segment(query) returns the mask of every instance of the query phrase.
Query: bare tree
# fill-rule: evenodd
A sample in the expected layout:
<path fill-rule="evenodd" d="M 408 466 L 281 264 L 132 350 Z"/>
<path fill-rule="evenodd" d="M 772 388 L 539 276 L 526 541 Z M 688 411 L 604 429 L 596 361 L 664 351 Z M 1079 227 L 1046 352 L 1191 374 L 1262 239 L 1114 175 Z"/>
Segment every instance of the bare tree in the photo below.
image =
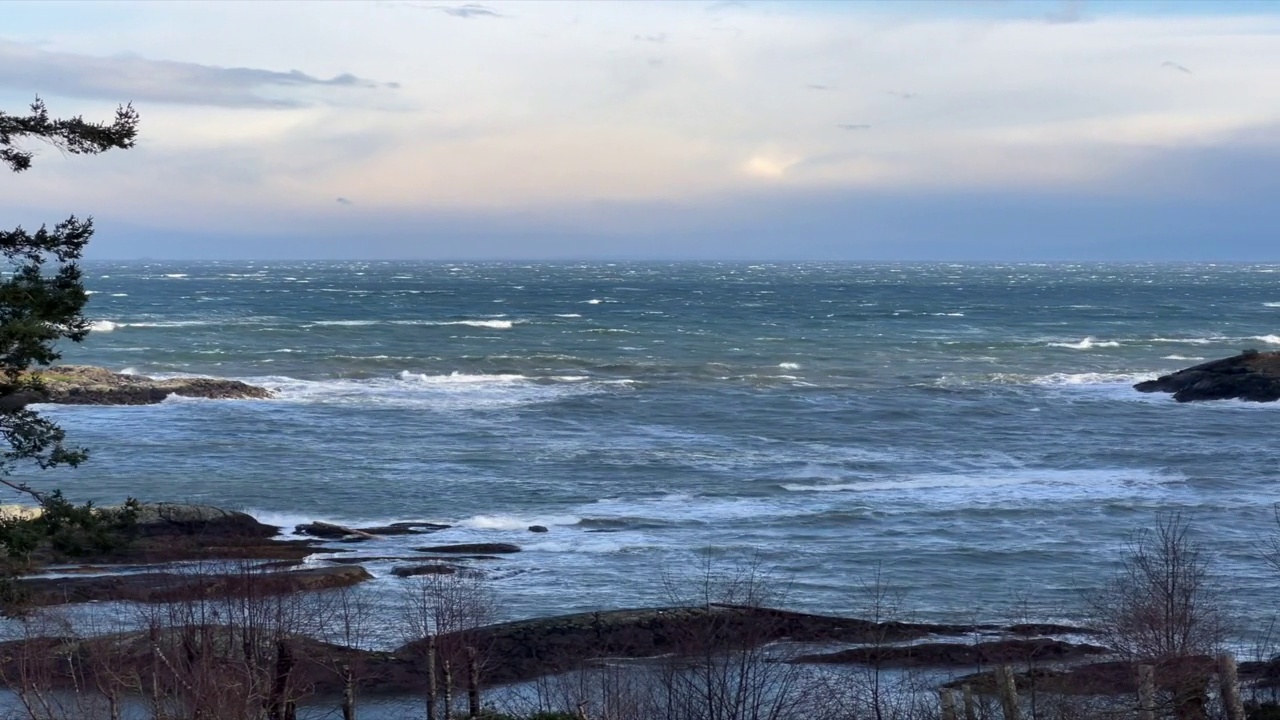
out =
<path fill-rule="evenodd" d="M 1208 662 L 1222 647 L 1229 627 L 1207 553 L 1192 535 L 1189 519 L 1177 512 L 1157 514 L 1154 528 L 1140 530 L 1132 536 L 1120 566 L 1113 578 L 1100 590 L 1087 598 L 1094 628 L 1101 633 L 1102 638 L 1127 661 L 1155 666 L 1157 683 L 1168 690 L 1165 700 L 1179 719 L 1204 718 L 1209 675 Z"/>
<path fill-rule="evenodd" d="M 452 708 L 453 679 L 465 676 L 469 681 L 479 675 L 486 657 L 486 648 L 478 647 L 479 638 L 472 630 L 493 622 L 496 616 L 496 600 L 478 572 L 464 571 L 436 573 L 406 579 L 401 599 L 401 607 L 406 639 L 420 644 L 424 656 L 426 681 L 425 706 L 427 720 L 436 720 L 438 704 L 447 718 Z M 474 652 L 477 673 L 469 672 L 471 656 Z"/>

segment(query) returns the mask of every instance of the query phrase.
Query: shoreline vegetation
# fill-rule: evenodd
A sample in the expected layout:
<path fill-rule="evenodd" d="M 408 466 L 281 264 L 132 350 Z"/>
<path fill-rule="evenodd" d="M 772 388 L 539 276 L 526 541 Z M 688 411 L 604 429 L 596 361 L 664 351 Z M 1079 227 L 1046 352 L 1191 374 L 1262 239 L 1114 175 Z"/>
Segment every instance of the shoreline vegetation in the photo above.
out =
<path fill-rule="evenodd" d="M 197 505 L 131 502 L 82 514 L 60 508 L 56 499 L 42 514 L 6 509 L 0 521 L 11 567 L 3 588 L 4 607 L 18 633 L 0 644 L 0 681 L 35 718 L 117 717 L 123 704 L 146 705 L 154 718 L 187 718 L 196 707 L 221 710 L 196 715 L 212 718 L 289 718 L 301 707 L 338 706 L 351 718 L 359 698 L 430 699 L 434 718 L 490 713 L 522 707 L 519 717 L 634 718 L 962 718 L 965 705 L 983 718 L 1149 717 L 1124 713 L 1136 697 L 1169 710 L 1153 717 L 1236 718 L 1224 709 L 1234 696 L 1259 718 L 1280 683 L 1280 658 L 1263 653 L 1242 663 L 1224 653 L 1231 637 L 1211 568 L 1180 516 L 1159 516 L 1154 529 L 1135 534 L 1124 569 L 1098 594 L 1082 598 L 1080 626 L 1038 622 L 1027 613 L 1004 624 L 916 623 L 877 568 L 847 617 L 783 610 L 778 581 L 757 565 L 708 562 L 690 577 L 670 580 L 670 607 L 611 610 L 502 622 L 496 599 L 468 560 L 520 550 L 508 544 L 425 545 L 421 563 L 399 575 L 397 644 L 386 649 L 386 616 L 358 586 L 372 578 L 357 558 L 343 558 L 344 544 L 373 542 L 386 535 L 429 534 L 447 526 L 413 521 L 360 529 L 313 522 L 292 529 L 305 539 L 282 539 L 282 529 L 236 511 Z M 708 701 L 755 706 L 710 715 L 667 705 Z M 228 684 L 252 690 L 248 695 L 225 693 Z M 14 554 L 15 539 L 26 538 L 26 553 Z M 66 713 L 50 712 L 54 697 Z"/>

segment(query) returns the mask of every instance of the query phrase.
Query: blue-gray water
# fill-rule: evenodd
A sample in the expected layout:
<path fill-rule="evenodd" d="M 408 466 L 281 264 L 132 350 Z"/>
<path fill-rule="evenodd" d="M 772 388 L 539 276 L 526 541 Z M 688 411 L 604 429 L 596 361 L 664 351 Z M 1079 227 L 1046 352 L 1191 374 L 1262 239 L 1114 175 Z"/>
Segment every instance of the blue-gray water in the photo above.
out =
<path fill-rule="evenodd" d="M 86 267 L 96 331 L 82 346 L 67 346 L 65 360 L 149 374 L 180 373 L 240 378 L 280 390 L 274 401 L 173 401 L 152 407 L 46 407 L 93 456 L 83 468 L 36 476 L 76 497 L 116 502 L 126 495 L 240 507 L 283 524 L 313 518 L 348 522 L 425 519 L 457 524 L 431 542 L 487 540 L 519 542 L 526 551 L 494 566 L 491 579 L 512 617 L 664 602 L 663 577 L 687 572 L 700 548 L 758 554 L 790 583 L 790 605 L 820 611 L 854 611 L 859 581 L 878 564 L 924 618 L 1000 618 L 1014 594 L 1024 593 L 1042 617 L 1070 617 L 1080 589 L 1098 584 L 1130 533 L 1161 509 L 1187 509 L 1227 577 L 1235 604 L 1252 620 L 1267 618 L 1276 580 L 1257 555 L 1277 500 L 1276 407 L 1232 402 L 1183 405 L 1130 390 L 1132 382 L 1207 359 L 1280 344 L 1280 265 L 734 265 L 728 264 L 96 263 Z M 373 556 L 422 542 L 392 538 L 359 549 Z M 544 536 L 524 530 L 535 522 L 551 528 Z"/>

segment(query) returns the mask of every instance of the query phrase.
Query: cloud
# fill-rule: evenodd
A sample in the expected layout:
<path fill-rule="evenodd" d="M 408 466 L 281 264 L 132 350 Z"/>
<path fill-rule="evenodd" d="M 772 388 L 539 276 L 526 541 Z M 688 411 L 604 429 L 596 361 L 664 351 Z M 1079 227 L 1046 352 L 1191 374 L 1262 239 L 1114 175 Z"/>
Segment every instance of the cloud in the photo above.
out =
<path fill-rule="evenodd" d="M 747 4 L 728 13 L 708 13 L 695 3 L 499 3 L 481 6 L 520 22 L 452 22 L 433 12 L 386 12 L 362 3 L 274 4 L 218 3 L 103 6 L 129 14 L 107 30 L 66 31 L 39 48 L 0 46 L 0 84 L 30 92 L 73 92 L 111 104 L 60 100 L 54 110 L 95 117 L 121 100 L 168 98 L 146 110 L 140 148 L 85 161 L 51 156 L 0 199 L 0 207 L 118 208 L 121 216 L 171 230 L 194 224 L 238 234 L 258 224 L 297 228 L 299 217 L 351 221 L 394 213 L 551 216 L 603 204 L 726 208 L 747 214 L 777 193 L 870 197 L 950 197 L 972 192 L 990 198 L 1029 192 L 1065 197 L 1094 193 L 1178 203 L 1205 191 L 1194 171 L 1202 157 L 1191 152 L 1176 173 L 1161 158 L 1200 149 L 1266 150 L 1280 145 L 1280 83 L 1271 82 L 1280 63 L 1280 17 L 1110 12 L 1100 5 L 1088 23 L 1046 24 L 1037 10 L 1017 18 L 900 11 L 894 2 L 864 13 L 862 5 Z M 583 219 L 581 236 L 609 229 L 609 217 Z M 396 91 L 366 78 L 413 79 Z M 1174 56 L 1197 74 L 1187 75 L 1160 64 Z M 118 57 L 125 50 L 163 61 Z M 337 202 L 359 187 L 358 203 Z M 252 69 L 294 67 L 305 74 Z M 57 4 L 32 5 L 53 14 Z M 728 16 L 736 30 L 721 32 Z"/>
<path fill-rule="evenodd" d="M 468 19 L 490 17 L 499 18 L 505 16 L 489 7 L 478 4 L 465 4 L 458 6 L 432 6 L 424 9 L 437 10 L 451 16 Z"/>
<path fill-rule="evenodd" d="M 1060 7 L 1056 10 L 1045 15 L 1045 21 L 1052 24 L 1063 24 L 1083 22 L 1085 19 L 1085 0 L 1062 0 Z"/>
<path fill-rule="evenodd" d="M 0 40 L 0 86 L 26 92 L 70 97 L 93 98 L 244 108 L 276 108 L 299 107 L 318 103 L 333 97 L 325 94 L 357 90 L 381 90 L 398 88 L 399 84 L 373 81 L 347 73 L 324 79 L 296 70 L 284 72 L 244 67 L 225 67 L 167 60 L 153 60 L 131 55 L 104 57 L 46 50 L 30 44 Z"/>

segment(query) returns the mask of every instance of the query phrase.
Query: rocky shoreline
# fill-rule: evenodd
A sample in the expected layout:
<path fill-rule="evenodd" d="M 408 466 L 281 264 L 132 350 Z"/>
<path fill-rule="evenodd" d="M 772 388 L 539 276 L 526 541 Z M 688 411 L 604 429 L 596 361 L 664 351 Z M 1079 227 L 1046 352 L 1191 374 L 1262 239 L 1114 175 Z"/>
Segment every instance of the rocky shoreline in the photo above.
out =
<path fill-rule="evenodd" d="M 867 667 L 947 673 L 970 672 L 957 680 L 982 693 L 995 686 L 988 669 L 999 664 L 1035 669 L 1037 680 L 1066 692 L 1129 693 L 1135 670 L 1119 661 L 1111 649 L 1089 641 L 1096 635 L 1087 628 L 1052 624 L 997 625 L 877 622 L 851 617 L 809 614 L 775 608 L 708 603 L 702 606 L 606 610 L 491 624 L 438 635 L 434 647 L 483 653 L 479 681 L 487 687 L 522 682 L 595 666 L 599 662 L 639 661 L 698 656 L 710 649 L 775 648 L 777 660 L 804 665 Z M 428 535 L 449 527 L 428 522 L 404 522 L 375 527 L 353 528 L 316 522 L 290 528 L 305 539 L 282 538 L 282 529 L 240 512 L 198 505 L 155 503 L 137 506 L 133 539 L 117 550 L 70 565 L 54 554 L 42 555 L 39 572 L 9 581 L 32 608 L 95 602 L 130 602 L 147 604 L 258 601 L 272 597 L 318 597 L 375 579 L 363 563 L 411 558 L 344 557 L 350 543 L 368 543 L 389 535 Z M 388 650 L 360 649 L 291 633 L 289 641 L 298 679 L 319 693 L 340 693 L 346 680 L 334 667 L 359 667 L 362 693 L 393 695 L 423 692 L 428 674 L 427 645 L 417 640 Z M 42 636 L 0 642 L 0 678 L 30 655 L 76 658 L 74 667 L 120 669 L 122 664 L 142 673 L 156 639 L 134 631 L 77 638 Z M 518 545 L 473 543 L 416 547 L 424 563 L 396 566 L 388 574 L 397 578 L 462 572 L 470 560 L 499 559 L 490 553 L 517 553 Z M 1240 664 L 1241 679 L 1261 685 L 1280 679 L 1280 659 Z M 172 636 L 216 632 L 207 625 L 192 626 L 176 623 L 163 629 Z M 190 573 L 180 566 L 195 561 L 213 563 Z M 221 630 L 231 637 L 244 630 L 228 625 Z"/>
<path fill-rule="evenodd" d="M 36 403 L 87 405 L 146 405 L 160 403 L 170 396 L 217 400 L 268 399 L 274 396 L 271 390 L 234 380 L 195 377 L 156 379 L 140 375 L 118 373 L 98 367 L 70 365 L 52 367 L 35 371 L 30 376 L 39 383 L 39 389 L 25 389 L 0 398 L 0 407 L 11 408 Z"/>

